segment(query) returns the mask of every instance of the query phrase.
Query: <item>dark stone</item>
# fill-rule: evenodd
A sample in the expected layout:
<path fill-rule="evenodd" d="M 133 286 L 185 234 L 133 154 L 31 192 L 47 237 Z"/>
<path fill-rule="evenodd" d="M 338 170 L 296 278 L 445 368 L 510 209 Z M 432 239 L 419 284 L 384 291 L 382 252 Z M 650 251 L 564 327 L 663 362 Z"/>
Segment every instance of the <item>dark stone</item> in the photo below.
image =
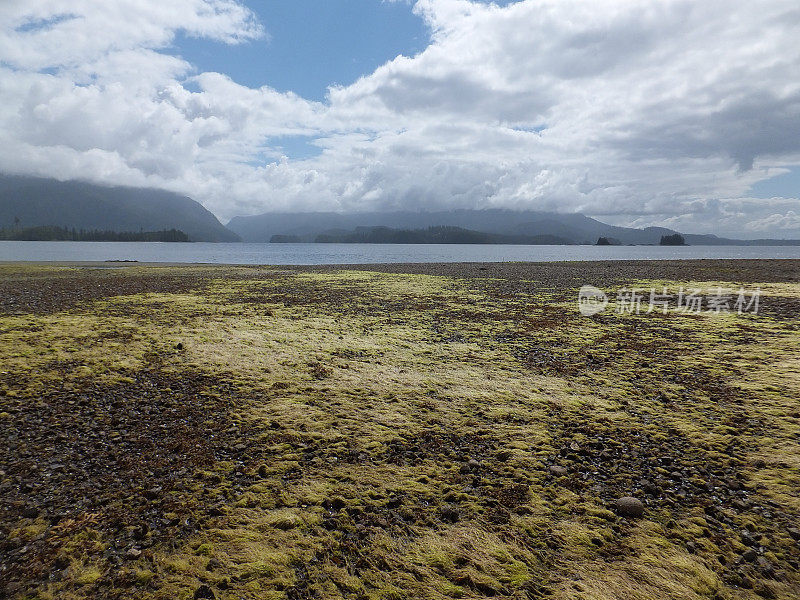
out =
<path fill-rule="evenodd" d="M 758 566 L 765 575 L 769 577 L 774 574 L 774 567 L 770 561 L 763 557 L 758 557 L 756 562 Z"/>
<path fill-rule="evenodd" d="M 440 515 L 442 520 L 453 523 L 460 521 L 460 511 L 456 507 L 450 506 L 444 506 L 440 511 Z"/>
<path fill-rule="evenodd" d="M 771 599 L 776 598 L 776 595 L 772 588 L 768 586 L 763 584 L 759 584 L 754 590 L 756 594 L 764 598 Z"/>
<path fill-rule="evenodd" d="M 757 542 L 756 541 L 752 534 L 746 531 L 743 531 L 740 536 L 742 543 L 748 546 L 755 546 Z"/>
<path fill-rule="evenodd" d="M 554 476 L 559 477 L 567 475 L 568 471 L 565 467 L 558 465 L 553 465 L 549 467 L 549 472 Z"/>
<path fill-rule="evenodd" d="M 28 506 L 23 509 L 22 513 L 22 517 L 29 519 L 34 519 L 38 516 L 39 512 L 37 508 L 32 506 Z"/>
<path fill-rule="evenodd" d="M 660 487 L 650 481 L 646 481 L 642 484 L 642 488 L 645 493 L 652 496 L 659 496 L 661 492 Z"/>
<path fill-rule="evenodd" d="M 206 565 L 206 570 L 211 571 L 212 571 L 221 567 L 222 565 L 221 561 L 215 558 L 211 558 Z"/>
<path fill-rule="evenodd" d="M 195 591 L 194 598 L 196 600 L 216 600 L 216 596 L 211 588 L 207 585 L 203 584 Z"/>
<path fill-rule="evenodd" d="M 757 553 L 753 548 L 749 548 L 742 554 L 742 558 L 747 562 L 751 562 L 755 561 L 757 557 Z"/>
<path fill-rule="evenodd" d="M 744 511 L 748 509 L 750 505 L 746 500 L 734 499 L 731 504 L 733 508 L 740 511 Z"/>

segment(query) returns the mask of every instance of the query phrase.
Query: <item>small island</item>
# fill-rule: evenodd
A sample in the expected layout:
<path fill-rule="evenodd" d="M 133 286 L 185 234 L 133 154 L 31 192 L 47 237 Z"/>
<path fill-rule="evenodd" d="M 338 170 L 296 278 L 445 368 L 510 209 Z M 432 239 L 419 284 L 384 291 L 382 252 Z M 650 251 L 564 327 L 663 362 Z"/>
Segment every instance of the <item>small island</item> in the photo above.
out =
<path fill-rule="evenodd" d="M 682 235 L 676 233 L 672 235 L 666 235 L 662 236 L 659 245 L 664 246 L 687 246 L 685 239 Z"/>

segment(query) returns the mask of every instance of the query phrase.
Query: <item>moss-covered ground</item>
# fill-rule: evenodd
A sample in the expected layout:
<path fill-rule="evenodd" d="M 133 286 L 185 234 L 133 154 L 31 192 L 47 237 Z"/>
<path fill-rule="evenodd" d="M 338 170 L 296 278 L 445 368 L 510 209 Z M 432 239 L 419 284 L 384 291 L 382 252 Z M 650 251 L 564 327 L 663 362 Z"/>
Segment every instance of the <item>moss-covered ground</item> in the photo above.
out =
<path fill-rule="evenodd" d="M 798 262 L 758 263 L 732 261 L 654 265 L 645 263 L 333 268 L 128 266 L 114 269 L 73 266 L 0 265 L 0 596 L 17 599 L 362 599 L 533 598 L 603 600 L 800 598 L 800 290 Z M 639 315 L 615 313 L 614 292 L 622 286 L 676 290 L 683 287 L 762 289 L 759 314 L 684 314 L 673 307 Z M 590 318 L 579 314 L 576 298 L 581 283 L 594 283 L 612 294 L 609 309 Z M 646 511 L 638 520 L 617 515 L 614 502 L 625 495 L 641 499 Z"/>

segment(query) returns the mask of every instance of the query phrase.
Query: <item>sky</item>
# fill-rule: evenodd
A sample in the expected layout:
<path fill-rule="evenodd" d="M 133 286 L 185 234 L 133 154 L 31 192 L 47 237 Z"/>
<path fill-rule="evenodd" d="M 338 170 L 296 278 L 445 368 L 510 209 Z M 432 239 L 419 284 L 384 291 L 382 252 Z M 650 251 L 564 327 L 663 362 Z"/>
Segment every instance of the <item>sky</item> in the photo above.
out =
<path fill-rule="evenodd" d="M 800 7 L 795 0 L 524 0 L 495 3 L 465 0 L 243 0 L 3 0 L 0 6 L 0 172 L 169 189 L 196 198 L 224 222 L 233 216 L 278 211 L 428 210 L 497 207 L 583 213 L 610 223 L 631 226 L 661 225 L 683 231 L 745 237 L 800 237 L 800 43 Z"/>

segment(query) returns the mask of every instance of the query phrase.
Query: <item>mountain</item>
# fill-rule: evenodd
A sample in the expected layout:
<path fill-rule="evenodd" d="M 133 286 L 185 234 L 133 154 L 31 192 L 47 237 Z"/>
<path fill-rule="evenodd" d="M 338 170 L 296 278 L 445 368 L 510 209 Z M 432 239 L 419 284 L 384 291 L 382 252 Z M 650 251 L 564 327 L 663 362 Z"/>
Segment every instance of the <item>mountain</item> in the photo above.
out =
<path fill-rule="evenodd" d="M 191 241 L 226 242 L 239 241 L 239 237 L 220 223 L 215 216 L 196 201 L 184 196 L 163 190 L 125 187 L 109 187 L 78 181 L 62 181 L 22 176 L 0 175 L 0 229 L 48 226 L 79 229 L 124 232 L 178 230 L 185 232 Z"/>
<path fill-rule="evenodd" d="M 274 236 L 286 236 L 303 241 L 313 241 L 320 234 L 330 230 L 352 231 L 359 227 L 383 227 L 402 230 L 415 230 L 438 226 L 455 227 L 482 233 L 529 238 L 543 236 L 559 238 L 564 243 L 595 243 L 599 237 L 612 237 L 624 244 L 658 244 L 662 236 L 677 233 L 669 229 L 652 227 L 645 229 L 639 229 L 611 226 L 581 214 L 564 214 L 535 211 L 516 211 L 505 209 L 493 209 L 477 210 L 460 209 L 451 211 L 423 212 L 376 212 L 354 213 L 317 212 L 307 213 L 271 213 L 247 217 L 234 217 L 228 224 L 228 228 L 240 235 L 245 242 L 268 242 Z"/>
<path fill-rule="evenodd" d="M 557 240 L 559 241 L 493 242 L 488 243 L 543 243 L 594 244 L 602 236 L 624 244 L 659 244 L 662 237 L 680 233 L 667 228 L 651 227 L 640 229 L 609 225 L 581 214 L 565 214 L 537 211 L 515 211 L 507 209 L 489 209 L 479 210 L 459 209 L 450 211 L 412 212 L 407 211 L 350 213 L 320 212 L 298 213 L 268 213 L 260 215 L 235 217 L 226 225 L 246 242 L 292 241 L 313 242 L 321 235 L 354 236 L 358 228 L 383 228 L 407 231 L 425 230 L 432 227 L 456 227 L 475 233 L 491 234 L 519 239 Z M 687 244 L 694 245 L 800 245 L 800 240 L 737 240 L 708 235 L 683 234 Z"/>
<path fill-rule="evenodd" d="M 244 241 L 257 242 L 268 242 L 274 235 L 294 236 L 304 241 L 312 241 L 319 234 L 329 230 L 352 231 L 359 227 L 384 227 L 401 230 L 416 230 L 439 226 L 456 227 L 473 231 L 510 236 L 553 236 L 564 239 L 572 243 L 593 243 L 601 233 L 624 228 L 614 228 L 582 215 L 570 215 L 533 211 L 515 211 L 503 209 L 471 210 L 460 209 L 452 211 L 420 212 L 402 211 L 392 212 L 337 213 L 333 212 L 289 213 L 274 213 L 245 217 L 234 217 L 227 226 L 240 235 Z M 641 230 L 630 229 L 630 242 L 626 238 L 625 243 L 652 243 L 657 244 L 662 234 L 656 232 L 640 235 Z"/>
<path fill-rule="evenodd" d="M 333 230 L 321 233 L 313 240 L 318 243 L 394 243 L 417 244 L 497 244 L 560 245 L 571 244 L 568 240 L 551 235 L 506 235 L 482 232 L 449 226 L 435 226 L 424 229 L 394 229 L 381 226 L 377 227 L 357 227 L 352 233 Z M 285 236 L 277 235 L 271 238 L 271 242 L 282 242 L 293 241 Z"/>

